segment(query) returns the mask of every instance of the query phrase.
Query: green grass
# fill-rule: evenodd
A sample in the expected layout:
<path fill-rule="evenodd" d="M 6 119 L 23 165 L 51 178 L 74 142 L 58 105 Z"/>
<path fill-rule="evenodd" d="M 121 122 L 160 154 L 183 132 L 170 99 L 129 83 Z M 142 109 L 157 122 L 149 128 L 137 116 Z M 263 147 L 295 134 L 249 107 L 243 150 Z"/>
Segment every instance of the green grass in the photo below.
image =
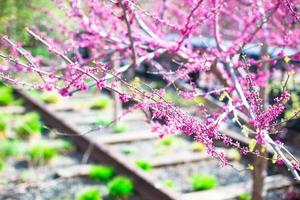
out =
<path fill-rule="evenodd" d="M 12 104 L 14 102 L 13 89 L 9 87 L 5 86 L 1 86 L 0 89 L 0 106 L 6 106 Z"/>
<path fill-rule="evenodd" d="M 100 97 L 95 99 L 94 99 L 91 104 L 90 108 L 92 109 L 96 109 L 99 110 L 107 108 L 111 104 L 111 100 L 107 97 Z"/>
<path fill-rule="evenodd" d="M 15 129 L 17 136 L 22 139 L 28 139 L 32 137 L 34 135 L 38 135 L 41 133 L 42 129 L 42 123 L 40 117 L 40 115 L 36 112 L 29 112 L 19 118 L 16 126 Z"/>
<path fill-rule="evenodd" d="M 153 167 L 151 163 L 147 161 L 141 160 L 136 160 L 135 165 L 136 163 L 136 166 L 145 171 L 151 171 Z"/>
<path fill-rule="evenodd" d="M 108 184 L 109 196 L 112 199 L 124 199 L 129 198 L 132 194 L 134 189 L 134 185 L 130 178 L 119 176 L 115 178 Z"/>
<path fill-rule="evenodd" d="M 90 187 L 86 188 L 77 195 L 76 200 L 102 200 L 102 195 L 100 190 L 96 187 Z"/>
<path fill-rule="evenodd" d="M 92 179 L 93 180 L 97 181 L 106 182 L 112 179 L 112 178 L 115 174 L 115 172 L 113 168 L 108 166 L 102 165 L 93 165 L 95 166 L 91 166 L 90 171 L 89 169 L 88 177 Z"/>
<path fill-rule="evenodd" d="M 34 144 L 33 146 L 29 147 L 28 154 L 29 157 L 31 162 L 36 165 L 40 165 L 49 163 L 52 159 L 56 157 L 58 153 L 57 150 L 52 147 L 50 147 L 44 144 Z"/>
<path fill-rule="evenodd" d="M 215 176 L 207 174 L 198 174 L 200 175 L 196 175 L 192 176 L 192 186 L 194 190 L 207 190 L 212 189 L 216 187 L 217 187 L 218 183 L 217 178 Z"/>

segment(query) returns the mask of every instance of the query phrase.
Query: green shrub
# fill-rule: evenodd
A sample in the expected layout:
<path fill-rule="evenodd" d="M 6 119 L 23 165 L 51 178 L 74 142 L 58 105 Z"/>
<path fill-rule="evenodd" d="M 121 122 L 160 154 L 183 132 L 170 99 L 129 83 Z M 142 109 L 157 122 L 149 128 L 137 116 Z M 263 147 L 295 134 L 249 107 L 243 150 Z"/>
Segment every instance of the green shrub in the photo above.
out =
<path fill-rule="evenodd" d="M 28 155 L 32 163 L 38 165 L 42 164 L 46 164 L 50 162 L 56 155 L 57 157 L 57 153 L 56 149 L 55 149 L 44 144 L 36 144 L 32 146 L 30 146 L 28 151 Z"/>
<path fill-rule="evenodd" d="M 192 185 L 194 190 L 207 190 L 212 189 L 216 187 L 217 187 L 218 183 L 217 178 L 215 176 L 206 174 L 200 174 L 198 175 L 194 175 L 192 178 Z"/>
<path fill-rule="evenodd" d="M 135 162 L 136 166 L 145 171 L 151 171 L 153 167 L 151 163 L 147 161 L 139 160 L 138 160 Z"/>
<path fill-rule="evenodd" d="M 113 168 L 108 166 L 100 165 L 95 165 L 91 167 L 89 171 L 88 176 L 92 179 L 96 181 L 100 181 L 105 182 L 110 180 L 115 174 L 115 172 Z"/>
<path fill-rule="evenodd" d="M 108 184 L 109 193 L 109 197 L 113 199 L 124 199 L 128 198 L 132 195 L 134 188 L 133 182 L 128 178 L 127 177 L 119 176 L 115 178 Z"/>
<path fill-rule="evenodd" d="M 82 192 L 81 191 L 79 195 L 77 195 L 76 200 L 102 200 L 102 196 L 101 192 L 98 188 L 94 187 L 87 187 L 89 188 L 85 188 Z"/>
<path fill-rule="evenodd" d="M 41 97 L 41 98 L 44 103 L 51 104 L 59 102 L 60 98 L 60 95 L 58 93 L 54 92 L 46 92 L 42 94 Z"/>
<path fill-rule="evenodd" d="M 91 109 L 104 109 L 108 107 L 110 105 L 111 101 L 109 98 L 105 97 L 100 97 L 98 98 L 93 100 L 92 104 L 91 105 Z"/>
<path fill-rule="evenodd" d="M 13 89 L 9 87 L 3 86 L 1 86 L 0 89 L 0 106 L 6 106 L 12 104 L 14 100 L 13 91 Z"/>
<path fill-rule="evenodd" d="M 128 130 L 128 126 L 126 124 L 122 124 L 118 123 L 118 124 L 113 126 L 113 129 L 115 133 L 122 133 Z"/>
<path fill-rule="evenodd" d="M 250 194 L 248 193 L 243 193 L 239 195 L 238 199 L 241 200 L 252 200 L 252 198 Z"/>
<path fill-rule="evenodd" d="M 30 112 L 26 114 L 19 119 L 15 128 L 17 134 L 20 138 L 25 139 L 29 139 L 31 136 L 40 134 L 42 129 L 42 124 L 40 119 L 40 115 L 36 112 Z"/>

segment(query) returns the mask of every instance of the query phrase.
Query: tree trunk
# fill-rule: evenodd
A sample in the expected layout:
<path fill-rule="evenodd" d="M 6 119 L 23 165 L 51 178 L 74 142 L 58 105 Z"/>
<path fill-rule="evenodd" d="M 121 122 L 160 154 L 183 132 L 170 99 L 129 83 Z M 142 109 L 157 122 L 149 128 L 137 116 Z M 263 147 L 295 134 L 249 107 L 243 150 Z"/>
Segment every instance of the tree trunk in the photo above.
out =
<path fill-rule="evenodd" d="M 253 179 L 252 190 L 252 200 L 263 200 L 265 195 L 264 186 L 264 180 L 266 175 L 267 167 L 267 160 L 264 158 L 255 156 L 254 159 L 254 170 L 252 175 Z M 261 150 L 263 149 L 262 145 L 257 145 L 256 149 L 260 150 L 260 155 L 264 157 L 268 156 L 267 155 L 266 151 L 262 152 Z"/>

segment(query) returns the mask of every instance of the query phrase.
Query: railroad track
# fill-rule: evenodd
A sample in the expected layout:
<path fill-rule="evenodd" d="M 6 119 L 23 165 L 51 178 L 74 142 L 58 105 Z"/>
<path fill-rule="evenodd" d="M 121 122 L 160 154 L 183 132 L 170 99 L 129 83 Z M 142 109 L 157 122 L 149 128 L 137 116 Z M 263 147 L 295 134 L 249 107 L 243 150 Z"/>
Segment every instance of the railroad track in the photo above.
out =
<path fill-rule="evenodd" d="M 45 122 L 58 130 L 71 140 L 84 152 L 89 155 L 92 159 L 115 167 L 118 173 L 124 174 L 132 178 L 136 186 L 137 192 L 145 199 L 166 200 L 170 199 L 187 200 L 205 199 L 214 200 L 236 199 L 241 194 L 251 191 L 251 178 L 250 171 L 237 172 L 236 169 L 229 167 L 222 169 L 218 168 L 218 161 L 208 156 L 204 153 L 196 151 L 192 147 L 193 145 L 189 138 L 181 137 L 175 140 L 176 145 L 172 148 L 163 148 L 162 152 L 155 152 L 157 145 L 161 145 L 144 120 L 142 113 L 137 112 L 131 113 L 122 118 L 122 123 L 126 122 L 129 127 L 127 131 L 121 134 L 116 134 L 109 128 L 90 130 L 94 126 L 95 121 L 112 115 L 112 109 L 106 109 L 98 111 L 88 109 L 88 100 L 93 95 L 76 95 L 69 99 L 65 99 L 59 103 L 46 105 L 29 95 L 19 90 L 17 92 L 19 97 L 25 99 L 27 107 L 39 112 Z M 287 172 L 278 167 L 273 167 L 269 169 L 265 184 L 267 191 L 281 191 L 291 186 L 296 184 L 290 177 Z M 204 191 L 193 191 L 189 185 L 188 177 L 200 170 L 215 174 L 219 179 L 219 186 L 213 189 Z M 231 160 L 238 168 L 243 169 L 247 167 L 247 160 L 252 158 L 237 159 L 235 154 L 226 150 L 220 145 L 220 149 L 224 150 Z M 233 128 L 227 128 L 223 130 L 235 140 L 239 141 L 244 145 L 248 145 L 250 140 L 235 132 Z M 136 164 L 138 160 L 148 161 L 152 169 L 147 171 L 138 168 Z M 183 187 L 170 189 L 164 181 L 167 180 L 173 180 L 176 185 L 183 185 Z M 167 149 L 171 149 L 171 153 L 165 153 Z M 162 146 L 172 146 L 168 144 L 162 144 Z"/>

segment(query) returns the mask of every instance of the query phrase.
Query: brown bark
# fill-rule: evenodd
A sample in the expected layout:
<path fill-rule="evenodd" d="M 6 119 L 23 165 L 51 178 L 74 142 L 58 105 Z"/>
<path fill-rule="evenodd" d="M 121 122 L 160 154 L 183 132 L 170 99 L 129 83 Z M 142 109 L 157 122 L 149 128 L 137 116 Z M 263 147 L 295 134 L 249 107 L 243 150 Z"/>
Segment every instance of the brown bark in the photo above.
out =
<path fill-rule="evenodd" d="M 255 156 L 253 166 L 254 164 L 254 170 L 252 176 L 253 180 L 252 189 L 252 200 L 263 200 L 265 195 L 264 186 L 264 180 L 266 176 L 267 166 L 267 160 L 264 158 Z M 261 156 L 266 157 L 266 151 L 263 152 L 261 151 L 263 147 L 261 145 L 257 145 L 257 149 L 259 149 L 261 153 Z"/>

